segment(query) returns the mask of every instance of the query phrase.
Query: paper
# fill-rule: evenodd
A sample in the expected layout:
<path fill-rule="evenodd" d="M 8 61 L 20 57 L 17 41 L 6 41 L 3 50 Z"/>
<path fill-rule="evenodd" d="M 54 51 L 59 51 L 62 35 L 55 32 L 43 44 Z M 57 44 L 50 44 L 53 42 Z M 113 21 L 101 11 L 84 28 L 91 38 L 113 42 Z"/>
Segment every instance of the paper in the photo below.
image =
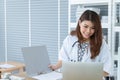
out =
<path fill-rule="evenodd" d="M 16 66 L 9 64 L 2 64 L 1 63 L 0 68 L 5 69 L 12 68 Z"/>
<path fill-rule="evenodd" d="M 35 76 L 31 77 L 39 80 L 61 80 L 62 78 L 62 73 L 57 72 L 53 71 L 53 72 L 48 73 Z"/>

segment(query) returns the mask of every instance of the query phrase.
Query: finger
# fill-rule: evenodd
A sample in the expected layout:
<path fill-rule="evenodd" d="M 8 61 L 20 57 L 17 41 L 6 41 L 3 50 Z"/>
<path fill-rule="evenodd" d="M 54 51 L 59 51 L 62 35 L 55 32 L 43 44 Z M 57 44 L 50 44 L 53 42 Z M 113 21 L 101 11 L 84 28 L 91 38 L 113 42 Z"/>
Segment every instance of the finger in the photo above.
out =
<path fill-rule="evenodd" d="M 53 67 L 51 66 L 53 65 L 48 65 L 49 68 Z"/>

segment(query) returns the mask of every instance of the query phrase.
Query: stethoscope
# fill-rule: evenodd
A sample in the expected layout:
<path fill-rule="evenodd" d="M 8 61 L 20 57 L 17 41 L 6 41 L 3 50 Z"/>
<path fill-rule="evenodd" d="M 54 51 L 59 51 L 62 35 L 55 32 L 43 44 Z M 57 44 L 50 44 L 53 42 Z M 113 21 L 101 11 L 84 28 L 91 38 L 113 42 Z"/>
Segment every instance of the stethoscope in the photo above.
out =
<path fill-rule="evenodd" d="M 73 62 L 75 62 L 78 61 L 71 58 L 70 57 L 66 52 L 66 55 L 68 59 L 68 61 Z M 72 54 L 73 49 L 77 42 L 78 44 L 78 41 L 75 41 L 72 45 L 72 47 L 69 53 Z M 83 54 L 82 56 L 81 54 L 81 60 L 79 61 L 82 61 Z M 88 48 L 87 51 L 88 53 Z M 79 46 L 79 48 L 80 48 L 80 47 Z"/>
<path fill-rule="evenodd" d="M 76 62 L 76 60 L 71 59 L 69 55 L 66 53 L 66 55 L 68 59 L 68 61 L 72 62 Z M 71 54 L 75 45 L 78 41 L 75 41 L 72 45 L 72 47 L 70 51 L 70 55 Z"/>

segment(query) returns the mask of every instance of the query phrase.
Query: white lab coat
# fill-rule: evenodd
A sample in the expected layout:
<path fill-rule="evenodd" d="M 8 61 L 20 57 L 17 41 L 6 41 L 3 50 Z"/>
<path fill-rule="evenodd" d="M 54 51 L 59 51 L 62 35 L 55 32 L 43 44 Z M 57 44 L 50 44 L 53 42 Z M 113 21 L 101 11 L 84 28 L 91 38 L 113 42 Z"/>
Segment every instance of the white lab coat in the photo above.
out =
<path fill-rule="evenodd" d="M 90 47 L 88 47 L 88 49 L 85 53 L 82 58 L 82 61 L 80 62 L 99 62 L 104 64 L 103 69 L 104 71 L 109 73 L 110 75 L 111 73 L 111 54 L 109 50 L 108 46 L 105 41 L 104 38 L 102 44 L 101 48 L 100 53 L 95 59 L 91 59 L 90 57 L 91 55 L 90 51 Z M 65 61 L 69 61 L 68 56 L 71 60 L 72 59 L 76 61 L 77 61 L 77 54 L 78 46 L 77 45 L 78 43 L 75 44 L 73 48 L 72 48 L 72 44 L 73 45 L 75 41 L 78 41 L 78 38 L 75 36 L 68 35 L 63 42 L 63 44 L 59 53 L 58 58 L 60 60 Z M 70 50 L 72 49 L 72 51 Z"/>

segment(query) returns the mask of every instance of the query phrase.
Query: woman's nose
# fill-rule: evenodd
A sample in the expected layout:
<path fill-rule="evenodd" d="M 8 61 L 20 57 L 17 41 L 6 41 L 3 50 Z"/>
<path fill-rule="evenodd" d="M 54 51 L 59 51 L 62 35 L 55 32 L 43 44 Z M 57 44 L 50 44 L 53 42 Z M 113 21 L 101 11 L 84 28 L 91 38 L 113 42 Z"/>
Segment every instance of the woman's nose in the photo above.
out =
<path fill-rule="evenodd" d="M 91 29 L 89 27 L 87 30 L 87 33 L 90 33 Z"/>

